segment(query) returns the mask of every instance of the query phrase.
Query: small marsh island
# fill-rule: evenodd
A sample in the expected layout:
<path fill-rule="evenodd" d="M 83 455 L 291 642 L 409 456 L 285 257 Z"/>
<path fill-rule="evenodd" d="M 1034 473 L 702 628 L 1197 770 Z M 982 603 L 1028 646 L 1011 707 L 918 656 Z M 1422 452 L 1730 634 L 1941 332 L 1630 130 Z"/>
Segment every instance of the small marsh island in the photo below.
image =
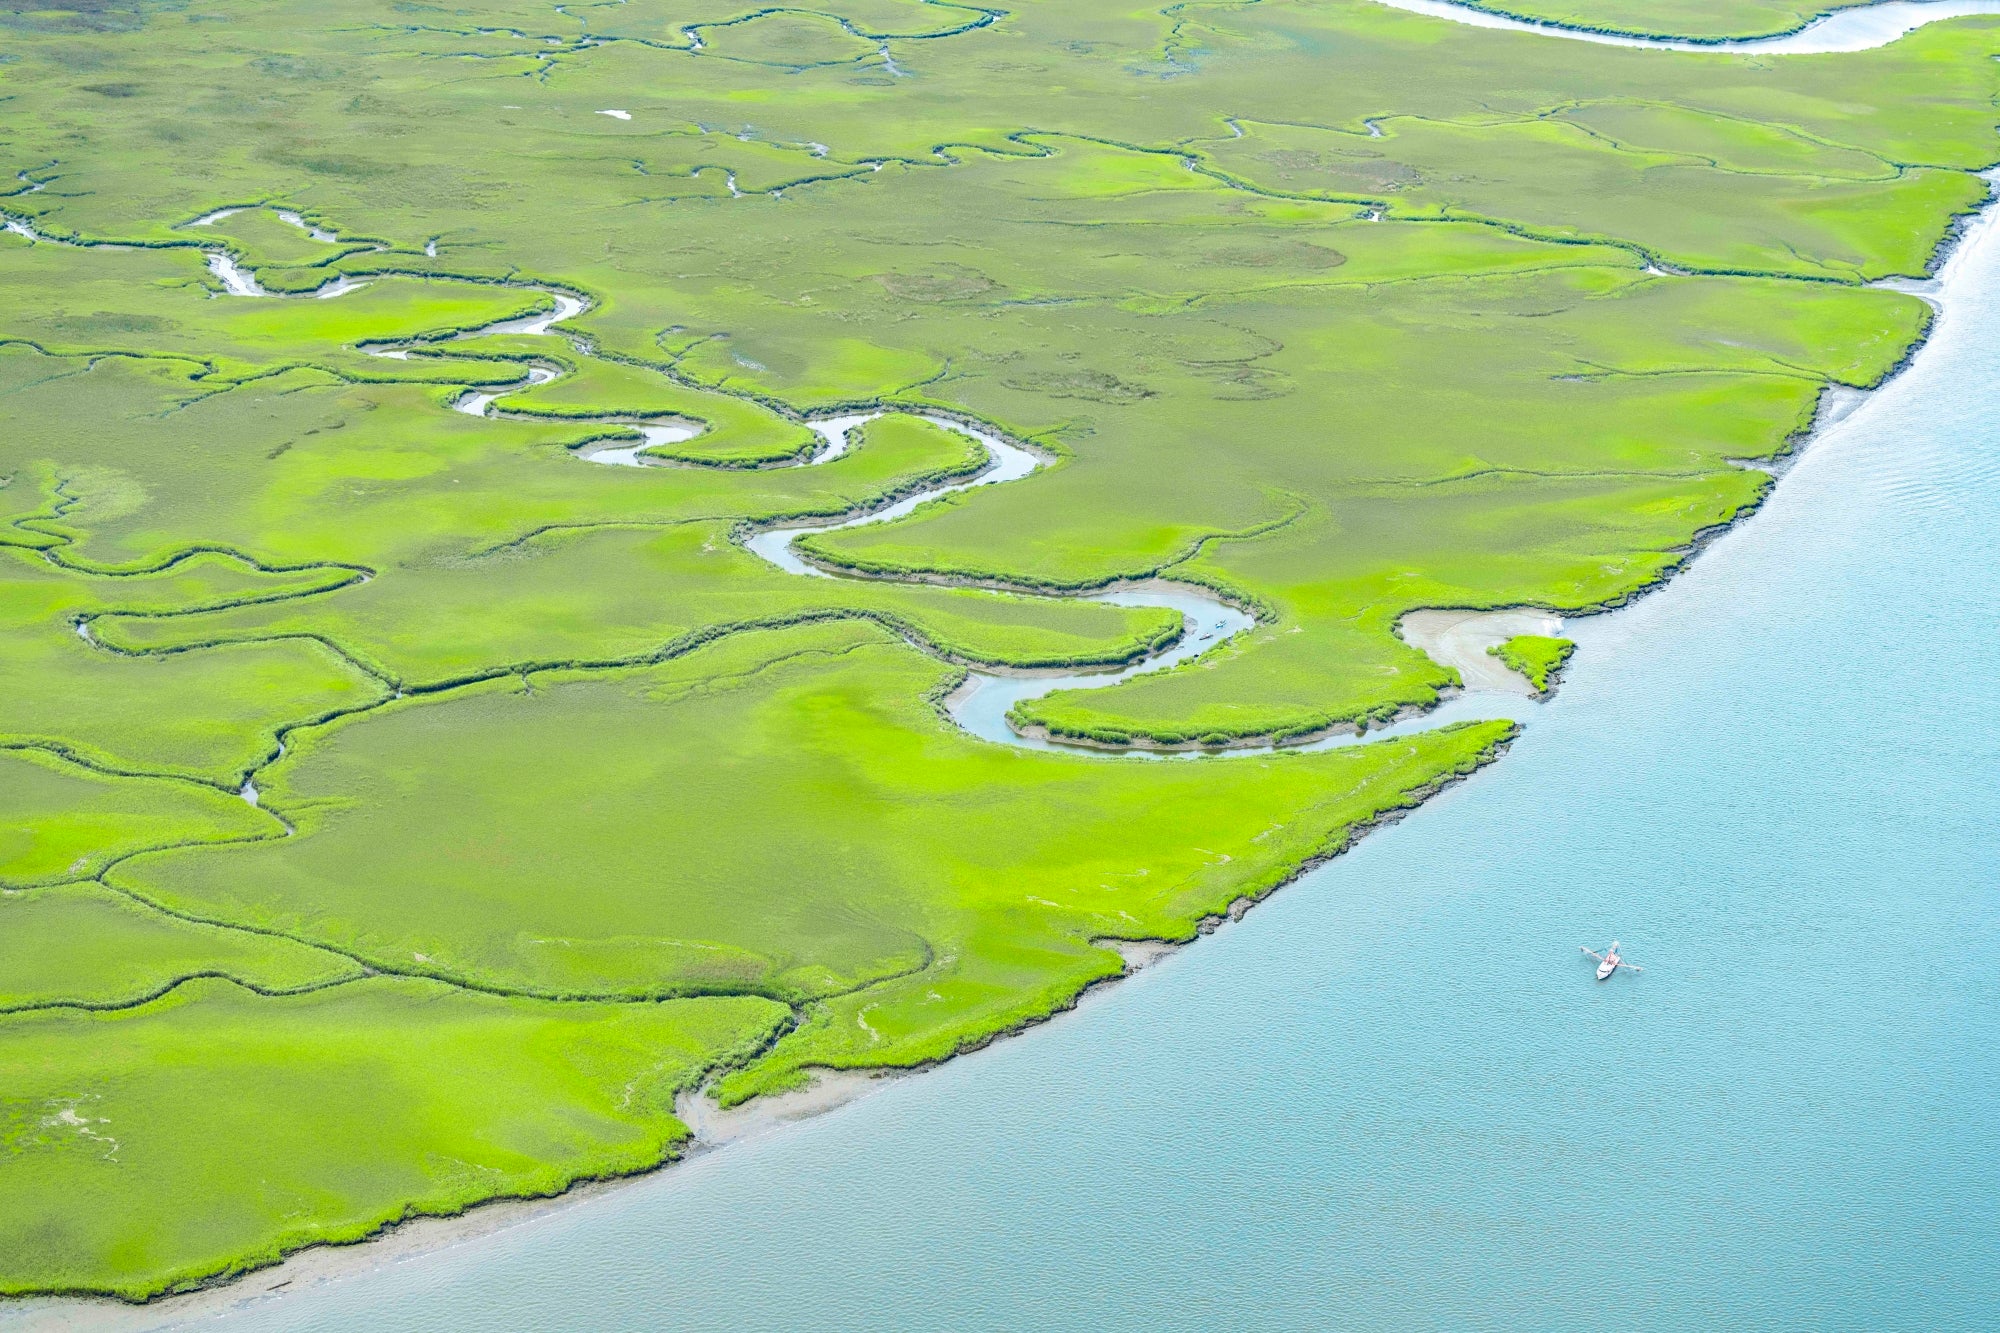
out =
<path fill-rule="evenodd" d="M 0 1294 L 158 1298 L 399 1223 L 661 1167 L 703 1126 L 874 1071 L 919 1069 L 1037 1023 L 1170 944 L 1187 942 L 1502 754 L 1520 724 L 1466 702 L 1550 691 L 1573 650 L 1560 618 L 1624 603 L 1671 576 L 1705 537 L 1758 507 L 1830 392 L 1879 386 L 1921 345 L 1935 316 L 1922 281 L 1990 191 L 2000 18 L 1966 14 L 1813 51 L 1713 45 L 1796 30 L 1822 11 L 1776 0 L 1553 0 L 1509 15 L 1669 43 L 1566 40 L 1358 0 L 1127 6 L 1092 0 L 858 0 L 776 9 L 681 0 L 303 5 L 290 0 L 0 0 Z"/>

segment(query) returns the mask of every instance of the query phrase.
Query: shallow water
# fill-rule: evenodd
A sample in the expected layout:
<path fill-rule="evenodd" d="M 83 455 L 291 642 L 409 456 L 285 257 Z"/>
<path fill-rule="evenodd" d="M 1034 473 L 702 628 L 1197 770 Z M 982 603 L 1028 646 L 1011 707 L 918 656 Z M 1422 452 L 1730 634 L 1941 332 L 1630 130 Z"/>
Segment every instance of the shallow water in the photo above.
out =
<path fill-rule="evenodd" d="M 339 243 L 339 238 L 337 234 L 317 227 L 307 221 L 298 213 L 280 209 L 275 215 L 281 222 L 306 232 L 311 240 L 329 244 Z"/>
<path fill-rule="evenodd" d="M 576 450 L 577 456 L 593 463 L 616 466 L 642 467 L 655 466 L 657 461 L 645 455 L 646 450 L 695 438 L 700 434 L 700 427 L 675 424 L 635 424 L 630 428 L 639 436 L 636 443 L 620 443 L 616 441 L 605 441 L 585 446 Z"/>
<path fill-rule="evenodd" d="M 945 418 L 929 418 L 937 424 L 973 439 L 986 451 L 989 462 L 974 478 L 931 486 L 886 506 L 833 522 L 818 520 L 776 525 L 756 533 L 744 543 L 750 550 L 786 573 L 813 577 L 835 577 L 798 557 L 792 545 L 801 535 L 873 525 L 901 518 L 933 500 L 975 488 L 1021 480 L 1042 465 L 1039 456 L 988 433 Z M 852 430 L 883 414 L 872 412 L 826 419 L 810 424 L 826 438 L 832 448 L 814 457 L 825 462 L 848 451 Z"/>
<path fill-rule="evenodd" d="M 1892 0 L 1834 12 L 1791 34 L 1769 38 L 1720 42 L 1696 42 L 1622 36 L 1515 19 L 1445 0 L 1377 0 L 1392 7 L 1481 28 L 1530 33 L 1597 44 L 1658 50 L 1746 52 L 1769 54 L 1817 54 L 1863 51 L 1886 45 L 1918 27 L 1945 19 L 2000 12 L 2000 0 Z"/>
<path fill-rule="evenodd" d="M 267 1298 L 254 1277 L 224 1325 L 239 1330 L 494 1330 L 1114 1327 L 1598 1327 L 1922 1328 L 1983 1326 L 2000 1303 L 2000 989 L 2000 851 L 2000 248 L 1987 242 L 1968 255 L 1935 339 L 1905 375 L 1832 428 L 1792 470 L 1762 515 L 1717 542 L 1686 575 L 1628 611 L 1565 626 L 1583 645 L 1564 687 L 1501 762 L 1228 926 L 1041 1029 L 787 1130 L 725 1147 L 662 1174 L 460 1246 Z M 1597 984 L 1579 948 L 1617 935 L 1646 973 Z"/>
<path fill-rule="evenodd" d="M 1183 636 L 1167 649 L 1119 671 L 1023 677 L 973 673 L 947 705 L 950 716 L 974 735 L 993 741 L 1042 750 L 1065 749 L 1069 747 L 1016 733 L 1005 719 L 1013 704 L 1061 690 L 1099 688 L 1170 667 L 1194 658 L 1254 625 L 1253 617 L 1190 585 L 1164 585 L 1152 588 L 1113 591 L 1093 595 L 1088 599 L 1118 606 L 1164 608 L 1179 612 L 1183 619 Z"/>
<path fill-rule="evenodd" d="M 222 282 L 228 295 L 240 297 L 270 297 L 278 295 L 262 287 L 251 270 L 243 268 L 231 254 L 223 250 L 206 251 L 207 266 L 211 273 Z M 319 286 L 306 293 L 290 294 L 322 299 L 330 299 L 368 285 L 368 281 L 341 274 L 330 278 Z"/>

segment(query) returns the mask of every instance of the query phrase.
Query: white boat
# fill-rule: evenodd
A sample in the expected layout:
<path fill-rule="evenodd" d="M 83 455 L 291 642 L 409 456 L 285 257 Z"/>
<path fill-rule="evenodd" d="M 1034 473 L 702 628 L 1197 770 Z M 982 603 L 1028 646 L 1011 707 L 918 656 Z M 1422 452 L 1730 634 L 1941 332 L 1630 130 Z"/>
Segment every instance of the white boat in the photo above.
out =
<path fill-rule="evenodd" d="M 1581 951 L 1597 961 L 1596 979 L 1600 981 L 1606 980 L 1615 972 L 1621 969 L 1639 973 L 1644 969 L 1624 961 L 1618 951 L 1620 946 L 1619 941 L 1614 940 L 1602 954 L 1584 947 Z"/>

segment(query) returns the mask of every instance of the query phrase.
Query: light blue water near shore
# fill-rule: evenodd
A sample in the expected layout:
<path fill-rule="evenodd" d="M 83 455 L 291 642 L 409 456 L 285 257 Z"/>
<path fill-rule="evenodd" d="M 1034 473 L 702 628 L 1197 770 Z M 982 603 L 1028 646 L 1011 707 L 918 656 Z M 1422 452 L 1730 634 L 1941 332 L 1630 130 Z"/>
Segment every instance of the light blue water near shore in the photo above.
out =
<path fill-rule="evenodd" d="M 1621 615 L 1575 626 L 1584 647 L 1563 690 L 1502 762 L 1217 933 L 1048 1026 L 801 1126 L 730 1148 L 499 1234 L 236 1311 L 221 1322 L 238 1330 L 1281 1328 L 1979 1328 L 2000 1319 L 2000 361 L 2000 244 L 1972 252 L 1938 335 L 1909 372 L 1814 446 L 1759 517 L 1717 543 L 1680 580 Z M 1597 985 L 1577 947 L 1617 935 L 1647 972 Z"/>

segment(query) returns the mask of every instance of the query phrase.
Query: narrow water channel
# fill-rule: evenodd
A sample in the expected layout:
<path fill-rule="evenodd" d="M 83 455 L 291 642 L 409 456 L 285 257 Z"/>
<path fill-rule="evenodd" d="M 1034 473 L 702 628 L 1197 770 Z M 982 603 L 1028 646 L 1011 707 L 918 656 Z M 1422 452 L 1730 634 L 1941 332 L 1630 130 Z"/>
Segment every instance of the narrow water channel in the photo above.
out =
<path fill-rule="evenodd" d="M 1986 1327 L 2000 1301 L 2000 1005 L 2000 494 L 2000 245 L 1971 250 L 1935 338 L 1907 373 L 1824 434 L 1757 518 L 1716 542 L 1684 576 L 1627 611 L 1566 626 L 1583 645 L 1566 684 L 1503 761 L 1191 949 L 1169 956 L 1044 1028 L 804 1122 L 478 1239 L 270 1296 L 253 1276 L 220 1325 L 235 1330 L 375 1330 L 1215 1327 L 1936 1329 Z M 1579 948 L 1616 938 L 1646 972 L 1597 984 Z"/>
<path fill-rule="evenodd" d="M 1119 669 L 1052 673 L 976 671 L 944 702 L 947 715 L 976 736 L 998 743 L 1047 750 L 1079 748 L 1016 731 L 1006 715 L 1014 703 L 1065 689 L 1098 688 L 1188 662 L 1256 624 L 1254 617 L 1199 586 L 1161 578 L 1078 595 L 1080 599 L 1116 605 L 1158 607 L 1180 612 L 1184 628 L 1177 640 Z M 817 578 L 863 577 L 801 557 L 794 545 L 802 535 L 868 526 L 900 519 L 943 497 L 983 487 L 1026 480 L 1049 461 L 1047 456 L 955 418 L 922 413 L 927 421 L 971 439 L 985 453 L 985 464 L 969 478 L 939 483 L 847 516 L 773 523 L 743 537 L 745 547 L 787 575 Z M 622 434 L 577 447 L 575 456 L 588 463 L 629 468 L 682 465 L 648 455 L 655 446 L 694 439 L 703 427 L 682 420 L 609 415 L 563 418 L 567 424 L 597 424 L 618 428 Z M 848 455 L 863 427 L 888 413 L 880 409 L 807 420 L 806 425 L 822 438 L 817 449 L 787 466 L 822 466 Z M 556 302 L 554 312 L 465 331 L 450 341 L 475 339 L 498 333 L 556 336 L 554 326 L 587 310 L 585 301 L 554 288 L 540 288 Z M 503 402 L 512 393 L 553 382 L 563 372 L 547 364 L 531 366 L 515 384 L 463 392 L 452 404 L 453 411 L 479 418 L 505 414 Z M 1405 725 L 1435 725 L 1464 716 L 1497 716 L 1506 704 L 1454 699 L 1451 712 L 1411 720 Z M 369 355 L 400 359 L 437 344 L 419 341 L 360 345 Z M 1344 730 L 1294 748 L 1317 748 L 1354 743 L 1358 736 Z M 1160 753 L 1136 749 L 1119 752 L 1128 758 L 1161 758 Z M 1272 746 L 1239 747 L 1230 754 L 1269 753 Z M 593 354 L 583 339 L 568 339 L 579 355 Z M 1179 750 L 1180 757 L 1200 757 L 1201 750 Z M 1022 588 L 1022 595 L 1059 596 Z M 1467 663 L 1474 673 L 1485 662 Z"/>

